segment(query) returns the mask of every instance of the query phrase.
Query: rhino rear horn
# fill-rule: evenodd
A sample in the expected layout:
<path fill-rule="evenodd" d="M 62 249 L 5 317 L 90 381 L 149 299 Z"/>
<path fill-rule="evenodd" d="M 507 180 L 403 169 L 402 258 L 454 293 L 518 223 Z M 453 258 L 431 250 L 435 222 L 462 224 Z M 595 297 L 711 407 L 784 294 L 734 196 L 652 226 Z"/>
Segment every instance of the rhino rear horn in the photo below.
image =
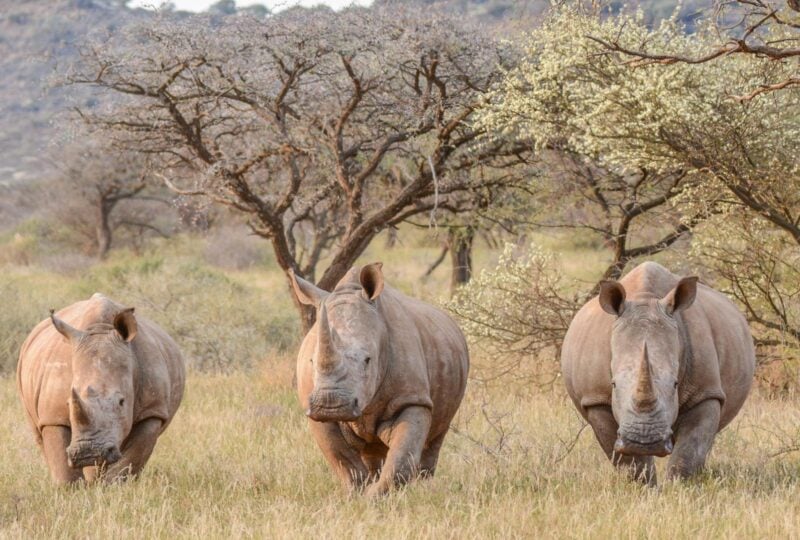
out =
<path fill-rule="evenodd" d="M 70 343 L 77 343 L 83 338 L 85 334 L 84 332 L 73 327 L 55 315 L 55 310 L 50 308 L 50 316 L 52 323 L 57 331 L 65 337 Z"/>
<path fill-rule="evenodd" d="M 301 304 L 308 305 L 313 305 L 317 310 L 322 302 L 330 293 L 316 286 L 312 283 L 295 274 L 293 270 L 289 269 L 288 273 L 294 293 Z"/>

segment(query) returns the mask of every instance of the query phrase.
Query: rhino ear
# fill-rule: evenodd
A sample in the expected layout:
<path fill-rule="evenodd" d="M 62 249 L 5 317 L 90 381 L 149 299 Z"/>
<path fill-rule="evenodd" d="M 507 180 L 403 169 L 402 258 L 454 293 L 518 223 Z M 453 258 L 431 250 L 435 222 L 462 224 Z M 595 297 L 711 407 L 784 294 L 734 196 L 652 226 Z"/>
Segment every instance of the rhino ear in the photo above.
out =
<path fill-rule="evenodd" d="M 670 315 L 684 310 L 691 306 L 696 297 L 698 277 L 694 276 L 690 276 L 681 279 L 675 287 L 660 301 L 666 312 Z"/>
<path fill-rule="evenodd" d="M 312 283 L 295 274 L 293 270 L 289 268 L 289 275 L 293 290 L 299 301 L 305 305 L 312 305 L 318 309 L 321 303 L 330 293 L 322 289 L 317 287 Z"/>
<path fill-rule="evenodd" d="M 383 263 L 379 262 L 366 265 L 361 269 L 359 280 L 364 290 L 364 293 L 367 299 L 371 301 L 377 298 L 383 290 L 384 286 L 384 278 L 382 272 L 382 267 Z"/>
<path fill-rule="evenodd" d="M 62 320 L 55 315 L 55 310 L 50 308 L 50 317 L 55 329 L 67 339 L 70 343 L 76 343 L 82 339 L 85 333 L 73 327 Z"/>
<path fill-rule="evenodd" d="M 626 295 L 625 289 L 619 282 L 613 281 L 603 281 L 600 287 L 600 291 L 598 299 L 603 310 L 610 314 L 619 316 L 623 313 Z"/>
<path fill-rule="evenodd" d="M 134 315 L 134 308 L 128 308 L 119 312 L 114 318 L 113 325 L 116 331 L 125 342 L 131 342 L 137 334 L 138 329 L 138 325 Z"/>

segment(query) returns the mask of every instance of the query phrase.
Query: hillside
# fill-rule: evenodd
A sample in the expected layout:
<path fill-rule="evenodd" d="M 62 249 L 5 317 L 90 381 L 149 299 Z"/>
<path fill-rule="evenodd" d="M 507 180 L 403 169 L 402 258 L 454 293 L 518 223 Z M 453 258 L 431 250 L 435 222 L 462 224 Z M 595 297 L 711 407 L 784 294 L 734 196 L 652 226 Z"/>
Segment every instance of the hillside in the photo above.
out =
<path fill-rule="evenodd" d="M 0 229 L 17 223 L 32 211 L 30 200 L 19 189 L 33 189 L 39 184 L 46 169 L 46 156 L 70 138 L 63 123 L 66 113 L 74 106 L 91 107 L 95 101 L 89 88 L 59 87 L 57 75 L 77 59 L 79 45 L 85 37 L 112 32 L 130 22 L 152 16 L 150 11 L 128 8 L 124 0 L 0 0 L 0 137 Z M 402 4 L 414 3 L 456 11 L 489 24 L 512 23 L 521 20 L 535 20 L 549 5 L 548 0 L 402 0 Z M 648 0 L 639 4 L 649 17 L 655 20 L 671 13 L 677 3 L 672 0 Z M 230 0 L 224 0 L 208 10 L 217 17 L 236 12 Z M 688 22 L 698 6 L 708 0 L 692 0 L 685 3 L 682 12 Z M 241 7 L 239 11 L 264 16 L 267 10 Z M 399 0 L 377 0 L 376 5 L 390 4 Z M 172 12 L 173 16 L 187 16 L 186 12 Z"/>

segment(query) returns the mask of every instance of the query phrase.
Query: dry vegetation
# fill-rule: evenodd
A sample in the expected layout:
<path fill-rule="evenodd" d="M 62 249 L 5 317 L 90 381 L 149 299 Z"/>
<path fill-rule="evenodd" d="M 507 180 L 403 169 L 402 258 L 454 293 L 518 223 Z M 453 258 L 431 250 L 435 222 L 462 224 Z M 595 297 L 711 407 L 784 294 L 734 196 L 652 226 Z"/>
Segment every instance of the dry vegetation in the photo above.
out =
<path fill-rule="evenodd" d="M 567 537 L 583 538 L 790 537 L 800 534 L 800 455 L 795 451 L 800 408 L 792 395 L 769 400 L 755 393 L 737 420 L 718 437 L 706 474 L 694 481 L 650 490 L 628 482 L 614 471 L 557 383 L 546 391 L 506 379 L 486 386 L 473 380 L 442 455 L 437 478 L 414 485 L 375 503 L 347 494 L 334 479 L 306 428 L 292 385 L 294 341 L 281 353 L 268 345 L 297 333 L 274 322 L 284 311 L 292 321 L 295 315 L 280 275 L 265 249 L 265 266 L 225 271 L 202 262 L 210 241 L 180 237 L 154 245 L 139 259 L 122 251 L 74 277 L 61 277 L 36 267 L 4 264 L 0 294 L 5 305 L 20 305 L 18 324 L 6 319 L 0 326 L 7 356 L 14 341 L 24 338 L 26 319 L 38 320 L 49 302 L 64 302 L 88 296 L 97 285 L 157 318 L 176 333 L 193 366 L 184 403 L 140 480 L 123 485 L 55 488 L 24 419 L 11 375 L 0 378 L 0 456 L 0 536 L 21 538 L 264 537 L 366 538 Z M 435 301 L 447 290 L 448 268 L 440 268 L 423 282 L 420 277 L 439 249 L 433 235 L 404 232 L 394 250 L 370 248 L 363 260 L 383 259 L 391 281 L 408 292 Z M 577 278 L 604 264 L 604 252 L 566 246 L 558 238 L 539 238 L 541 244 L 560 243 L 565 271 Z M 207 352 L 196 339 L 204 335 L 237 358 L 219 371 L 197 361 Z M 492 267 L 500 253 L 481 247 L 476 253 L 476 268 Z M 176 291 L 172 306 L 159 314 L 152 299 L 169 290 Z M 487 366 L 492 358 L 481 357 L 474 364 Z M 156 264 L 168 252 L 170 261 Z M 238 325 L 248 333 L 234 333 Z"/>
<path fill-rule="evenodd" d="M 5 378 L 0 385 L 3 466 L 0 472 L 0 520 L 3 537 L 217 538 L 264 537 L 299 538 L 419 538 L 514 537 L 645 538 L 795 537 L 800 529 L 800 490 L 797 453 L 771 456 L 785 448 L 800 419 L 795 401 L 767 401 L 754 395 L 736 422 L 718 438 L 707 474 L 692 482 L 650 489 L 635 485 L 614 473 L 594 441 L 561 394 L 515 395 L 499 390 L 486 394 L 473 384 L 443 452 L 438 477 L 417 484 L 376 503 L 348 495 L 335 482 L 309 434 L 290 385 L 289 358 L 279 357 L 268 360 L 256 372 L 225 375 L 192 374 L 183 406 L 140 480 L 126 485 L 65 489 L 53 486 L 19 410 L 12 380 Z"/>

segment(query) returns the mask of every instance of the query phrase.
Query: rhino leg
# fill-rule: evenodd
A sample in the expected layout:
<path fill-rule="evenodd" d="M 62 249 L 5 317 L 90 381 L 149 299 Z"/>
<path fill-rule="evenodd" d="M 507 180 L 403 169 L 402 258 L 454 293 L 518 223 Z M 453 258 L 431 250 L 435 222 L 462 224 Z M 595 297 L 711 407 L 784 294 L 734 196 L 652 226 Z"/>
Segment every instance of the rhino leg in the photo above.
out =
<path fill-rule="evenodd" d="M 348 487 L 354 489 L 361 489 L 369 478 L 369 472 L 364 464 L 358 451 L 348 444 L 344 437 L 338 424 L 331 422 L 317 422 L 309 419 L 309 427 L 324 456 L 342 482 Z"/>
<path fill-rule="evenodd" d="M 71 432 L 70 428 L 63 426 L 45 426 L 42 430 L 42 446 L 45 458 L 53 480 L 60 484 L 68 484 L 83 479 L 82 470 L 70 467 L 67 462 L 67 454 L 66 450 L 70 443 L 71 437 Z"/>
<path fill-rule="evenodd" d="M 711 448 L 719 426 L 721 410 L 719 401 L 715 399 L 710 399 L 700 403 L 688 411 L 679 416 L 675 429 L 675 446 L 667 467 L 667 479 L 684 478 L 690 477 L 704 467 L 707 455 Z"/>
<path fill-rule="evenodd" d="M 652 456 L 630 456 L 618 454 L 613 451 L 614 444 L 617 437 L 618 424 L 614 418 L 610 406 L 596 406 L 587 409 L 587 418 L 601 447 L 611 461 L 617 468 L 627 469 L 631 478 L 652 486 L 657 482 L 654 460 Z"/>
<path fill-rule="evenodd" d="M 152 454 L 163 423 L 159 418 L 148 418 L 135 424 L 121 448 L 122 458 L 107 468 L 103 475 L 104 480 L 110 482 L 126 479 L 130 476 L 137 476 L 140 472 Z"/>
<path fill-rule="evenodd" d="M 431 440 L 427 447 L 425 447 L 421 455 L 420 470 L 421 476 L 428 477 L 434 477 L 440 450 L 447 432 L 445 432 Z"/>
<path fill-rule="evenodd" d="M 361 458 L 369 473 L 370 481 L 377 479 L 379 476 L 384 463 L 386 459 L 386 453 L 385 448 L 382 444 L 384 451 L 380 452 L 372 451 L 361 451 Z"/>
<path fill-rule="evenodd" d="M 378 434 L 382 441 L 388 446 L 389 450 L 378 481 L 369 486 L 366 493 L 370 497 L 376 497 L 387 493 L 396 485 L 401 485 L 411 480 L 419 473 L 422 451 L 430 429 L 431 421 L 430 410 L 424 407 L 412 406 L 403 410 L 395 420 L 379 425 Z"/>

